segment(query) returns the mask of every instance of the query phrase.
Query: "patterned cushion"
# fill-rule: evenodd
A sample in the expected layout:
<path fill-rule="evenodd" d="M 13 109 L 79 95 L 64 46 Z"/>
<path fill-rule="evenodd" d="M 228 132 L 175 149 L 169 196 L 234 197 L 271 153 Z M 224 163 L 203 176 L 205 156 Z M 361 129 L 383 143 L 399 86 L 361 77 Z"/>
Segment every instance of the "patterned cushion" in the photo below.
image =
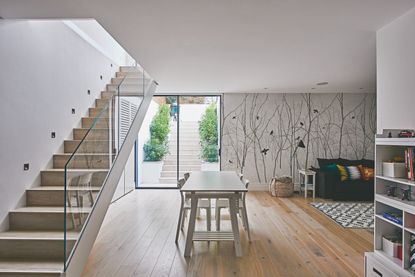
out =
<path fill-rule="evenodd" d="M 365 167 L 361 165 L 358 166 L 358 167 L 361 173 L 362 177 L 362 179 L 367 181 L 375 179 L 374 178 L 374 170 L 373 168 Z"/>
<path fill-rule="evenodd" d="M 348 175 L 348 176 L 350 180 L 358 180 L 362 178 L 359 168 L 356 166 L 348 166 L 346 167 Z"/>
<path fill-rule="evenodd" d="M 340 175 L 340 180 L 343 181 L 347 181 L 349 179 L 347 171 L 345 166 L 340 165 L 336 165 L 339 171 Z"/>

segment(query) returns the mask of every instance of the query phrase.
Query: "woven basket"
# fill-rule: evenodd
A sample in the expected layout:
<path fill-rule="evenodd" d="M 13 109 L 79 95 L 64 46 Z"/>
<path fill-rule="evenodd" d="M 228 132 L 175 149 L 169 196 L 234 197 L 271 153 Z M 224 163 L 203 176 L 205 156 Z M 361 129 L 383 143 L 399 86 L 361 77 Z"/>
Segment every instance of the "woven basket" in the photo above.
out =
<path fill-rule="evenodd" d="M 291 177 L 273 177 L 270 183 L 269 189 L 272 196 L 279 197 L 289 197 L 293 194 L 294 190 L 294 185 L 292 181 Z"/>

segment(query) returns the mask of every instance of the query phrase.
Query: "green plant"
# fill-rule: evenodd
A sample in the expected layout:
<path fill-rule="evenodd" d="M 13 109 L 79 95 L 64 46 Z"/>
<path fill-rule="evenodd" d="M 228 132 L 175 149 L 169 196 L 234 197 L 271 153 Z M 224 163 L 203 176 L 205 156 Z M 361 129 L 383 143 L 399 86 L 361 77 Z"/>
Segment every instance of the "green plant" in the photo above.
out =
<path fill-rule="evenodd" d="M 211 162 L 218 162 L 218 121 L 216 105 L 214 102 L 206 110 L 200 122 L 199 127 L 199 132 L 201 143 L 202 148 L 202 152 L 201 156 L 204 161 Z"/>
<path fill-rule="evenodd" d="M 202 144 L 202 153 L 201 155 L 203 160 L 207 162 L 218 162 L 218 146 L 215 144 Z"/>
<path fill-rule="evenodd" d="M 143 148 L 144 152 L 144 160 L 147 161 L 158 161 L 162 160 L 164 156 L 168 153 L 168 148 L 166 143 L 161 143 L 156 139 L 151 139 L 145 143 Z"/>
<path fill-rule="evenodd" d="M 168 135 L 170 131 L 170 114 L 169 116 L 170 109 L 168 105 L 164 104 L 159 106 L 158 113 L 154 116 L 150 125 L 150 139 L 146 143 L 143 148 L 144 152 L 144 161 L 158 161 L 162 160 L 164 156 L 168 153 L 168 147 L 167 145 Z"/>

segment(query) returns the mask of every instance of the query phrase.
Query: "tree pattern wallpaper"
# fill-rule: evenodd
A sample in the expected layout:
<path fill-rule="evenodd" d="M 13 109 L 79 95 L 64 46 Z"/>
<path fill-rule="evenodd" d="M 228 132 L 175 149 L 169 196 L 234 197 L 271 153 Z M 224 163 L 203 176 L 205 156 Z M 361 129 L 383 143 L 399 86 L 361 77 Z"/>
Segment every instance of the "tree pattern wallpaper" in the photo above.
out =
<path fill-rule="evenodd" d="M 297 170 L 313 166 L 317 166 L 317 158 L 321 158 L 374 159 L 374 144 L 376 129 L 376 99 L 375 94 L 346 94 L 342 93 L 334 94 L 315 93 L 297 94 L 273 94 L 251 93 L 249 94 L 225 94 L 222 105 L 223 114 L 221 125 L 222 146 L 221 151 L 222 169 L 243 171 L 244 175 L 253 183 L 262 184 L 267 184 L 273 176 L 290 176 L 297 178 Z"/>

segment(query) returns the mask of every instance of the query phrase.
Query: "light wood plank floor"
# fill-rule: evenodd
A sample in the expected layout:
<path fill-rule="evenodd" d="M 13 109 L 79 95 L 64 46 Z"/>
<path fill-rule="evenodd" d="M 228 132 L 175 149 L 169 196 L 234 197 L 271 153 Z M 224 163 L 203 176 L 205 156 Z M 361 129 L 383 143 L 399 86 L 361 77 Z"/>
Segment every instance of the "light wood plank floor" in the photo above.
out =
<path fill-rule="evenodd" d="M 83 276 L 207 276 L 363 276 L 363 253 L 373 248 L 373 233 L 365 230 L 343 228 L 309 205 L 300 195 L 287 199 L 270 197 L 267 192 L 249 192 L 247 199 L 248 212 L 251 227 L 252 243 L 248 242 L 247 237 L 240 224 L 244 257 L 235 258 L 233 242 L 195 242 L 191 258 L 185 259 L 183 255 L 184 251 L 185 234 L 181 233 L 178 247 L 174 242 L 180 199 L 178 190 L 139 190 L 131 193 L 111 206 L 105 220 L 88 261 Z M 197 229 L 205 229 L 205 216 L 203 213 L 197 223 Z M 230 229 L 229 218 L 224 211 L 223 229 Z"/>

